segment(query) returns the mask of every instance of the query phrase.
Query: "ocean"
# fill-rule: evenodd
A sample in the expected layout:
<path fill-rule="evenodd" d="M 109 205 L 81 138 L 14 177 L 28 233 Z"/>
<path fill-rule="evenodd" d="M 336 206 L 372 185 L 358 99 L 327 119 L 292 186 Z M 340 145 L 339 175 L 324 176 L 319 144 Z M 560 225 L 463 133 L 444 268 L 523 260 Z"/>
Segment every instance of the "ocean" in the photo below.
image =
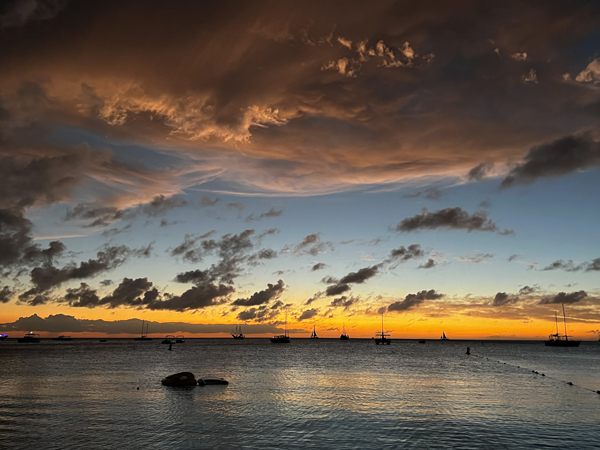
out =
<path fill-rule="evenodd" d="M 429 341 L 422 345 L 416 341 L 394 340 L 390 346 L 376 346 L 372 340 L 292 339 L 291 344 L 271 344 L 268 339 L 188 339 L 184 344 L 175 344 L 172 351 L 157 338 L 151 341 L 79 339 L 67 342 L 44 340 L 38 344 L 18 344 L 16 340 L 0 341 L 0 449 L 70 449 L 379 449 L 538 449 L 549 448 L 572 449 L 600 448 L 600 342 L 583 342 L 579 348 L 546 348 L 542 342 Z M 183 388 L 162 387 L 160 379 L 179 371 L 191 371 L 198 377 L 224 377 L 230 385 Z"/>

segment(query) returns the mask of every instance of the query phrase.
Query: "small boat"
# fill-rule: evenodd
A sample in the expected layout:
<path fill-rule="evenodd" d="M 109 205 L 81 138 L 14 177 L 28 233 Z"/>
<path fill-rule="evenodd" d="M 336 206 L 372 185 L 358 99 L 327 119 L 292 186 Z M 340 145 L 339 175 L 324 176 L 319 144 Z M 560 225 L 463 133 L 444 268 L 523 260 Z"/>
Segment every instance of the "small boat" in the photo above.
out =
<path fill-rule="evenodd" d="M 383 311 L 382 314 L 382 328 L 381 332 L 377 333 L 375 337 L 374 338 L 376 345 L 383 344 L 388 345 L 391 343 L 391 339 L 389 338 L 390 334 L 386 334 L 384 331 L 383 320 Z"/>
<path fill-rule="evenodd" d="M 0 334 L 0 340 L 5 340 L 9 337 L 8 336 L 7 334 Z"/>
<path fill-rule="evenodd" d="M 579 347 L 581 340 L 569 340 L 569 336 L 567 335 L 566 316 L 565 317 L 564 302 L 562 305 L 563 313 L 563 317 L 565 333 L 564 335 L 560 335 L 558 329 L 557 313 L 555 312 L 556 333 L 549 335 L 549 339 L 545 342 L 545 346 L 560 347 Z"/>
<path fill-rule="evenodd" d="M 285 318 L 285 322 L 284 335 L 273 336 L 271 339 L 270 337 L 271 343 L 290 343 L 290 337 L 288 336 L 287 329 L 287 309 L 286 311 Z"/>
<path fill-rule="evenodd" d="M 166 335 L 164 339 L 163 339 L 161 343 L 164 344 L 174 344 L 176 339 L 174 335 Z"/>
<path fill-rule="evenodd" d="M 99 342 L 107 342 L 107 339 L 100 339 Z"/>
<path fill-rule="evenodd" d="M 236 339 L 244 339 L 245 337 L 246 336 L 242 333 L 241 326 L 242 325 L 237 325 L 236 328 L 235 332 L 230 333 L 233 338 Z"/>
<path fill-rule="evenodd" d="M 420 344 L 424 344 L 427 342 L 424 340 L 419 340 L 418 343 Z"/>
<path fill-rule="evenodd" d="M 189 372 L 181 372 L 166 377 L 161 380 L 162 385 L 176 387 L 192 386 L 196 386 L 197 381 L 193 373 Z"/>
<path fill-rule="evenodd" d="M 229 382 L 222 378 L 200 378 L 197 383 L 199 386 L 212 385 L 227 385 L 230 383 Z"/>
<path fill-rule="evenodd" d="M 39 343 L 40 341 L 40 335 L 32 332 L 28 332 L 23 338 L 18 338 L 18 342 L 21 343 Z"/>
<path fill-rule="evenodd" d="M 147 336 L 148 330 L 148 323 L 144 328 L 145 321 L 143 319 L 142 324 L 142 331 L 140 337 L 134 338 L 134 340 L 139 341 L 149 341 L 153 339 Z M 144 334 L 144 329 L 145 327 L 145 332 Z"/>
<path fill-rule="evenodd" d="M 448 340 L 450 339 L 446 336 L 444 331 L 443 331 L 441 336 L 440 339 L 441 340 L 446 341 L 444 340 Z"/>
<path fill-rule="evenodd" d="M 65 335 L 61 335 L 55 338 L 52 338 L 52 340 L 57 341 L 70 341 L 74 339 L 70 336 Z"/>
<path fill-rule="evenodd" d="M 176 341 L 174 342 L 179 343 L 185 343 L 185 340 L 184 335 L 177 335 L 176 337 Z"/>
<path fill-rule="evenodd" d="M 349 340 L 350 338 L 346 331 L 345 325 L 344 324 L 342 332 L 340 336 L 340 340 Z"/>
<path fill-rule="evenodd" d="M 313 331 L 310 337 L 310 339 L 318 339 L 318 337 L 316 333 L 316 326 L 313 326 Z"/>

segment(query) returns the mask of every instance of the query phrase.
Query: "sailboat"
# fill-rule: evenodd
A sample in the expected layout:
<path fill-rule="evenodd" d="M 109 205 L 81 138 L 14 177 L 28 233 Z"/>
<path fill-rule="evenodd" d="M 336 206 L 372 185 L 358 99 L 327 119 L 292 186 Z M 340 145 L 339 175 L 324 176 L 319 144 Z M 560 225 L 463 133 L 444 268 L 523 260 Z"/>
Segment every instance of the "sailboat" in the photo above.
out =
<path fill-rule="evenodd" d="M 446 336 L 444 331 L 443 331 L 441 336 L 440 339 L 441 340 L 448 340 L 450 339 Z"/>
<path fill-rule="evenodd" d="M 290 343 L 290 339 L 288 334 L 287 331 L 287 311 L 286 309 L 285 316 L 285 322 L 284 335 L 280 335 L 274 336 L 270 339 L 272 343 Z"/>
<path fill-rule="evenodd" d="M 564 302 L 562 305 L 563 313 L 563 317 L 565 333 L 564 335 L 560 335 L 558 329 L 557 313 L 555 312 L 556 333 L 549 335 L 549 339 L 545 342 L 545 346 L 566 347 L 578 347 L 581 341 L 577 340 L 569 340 L 569 336 L 567 334 L 566 318 L 564 306 Z"/>
<path fill-rule="evenodd" d="M 340 336 L 340 340 L 349 340 L 349 336 L 346 331 L 345 324 L 343 327 L 342 334 Z"/>
<path fill-rule="evenodd" d="M 386 334 L 384 331 L 383 320 L 383 311 L 382 314 L 382 328 L 381 332 L 377 333 L 375 337 L 374 338 L 376 345 L 383 344 L 388 345 L 392 342 L 390 338 L 385 336 L 390 336 L 390 334 Z"/>
<path fill-rule="evenodd" d="M 316 333 L 316 326 L 313 326 L 313 331 L 310 337 L 310 339 L 318 339 L 318 337 Z"/>
<path fill-rule="evenodd" d="M 141 336 L 136 338 L 135 337 L 134 340 L 145 341 L 153 340 L 152 339 L 147 336 L 149 324 L 146 324 L 145 329 L 145 334 L 144 332 L 144 328 L 145 322 L 143 319 L 142 323 L 142 327 Z"/>
<path fill-rule="evenodd" d="M 232 332 L 231 334 L 234 339 L 244 339 L 245 337 L 246 336 L 242 333 L 241 326 L 242 325 L 237 325 L 236 328 L 235 332 Z"/>

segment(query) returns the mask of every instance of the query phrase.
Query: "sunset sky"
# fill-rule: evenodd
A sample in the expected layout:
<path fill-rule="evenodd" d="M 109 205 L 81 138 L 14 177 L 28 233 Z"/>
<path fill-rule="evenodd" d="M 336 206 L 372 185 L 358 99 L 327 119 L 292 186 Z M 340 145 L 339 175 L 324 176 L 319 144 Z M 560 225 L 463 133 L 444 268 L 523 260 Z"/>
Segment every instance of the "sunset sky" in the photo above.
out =
<path fill-rule="evenodd" d="M 319 337 L 338 337 L 344 324 L 351 337 L 371 337 L 381 327 L 381 312 L 392 338 L 438 338 L 443 331 L 453 339 L 542 339 L 555 332 L 554 315 L 565 304 L 570 334 L 582 340 L 598 340 L 600 328 L 600 3 L 596 1 L 226 1 L 114 1 L 16 0 L 1 3 L 0 21 L 0 332 L 16 337 L 28 331 L 54 335 L 127 337 L 139 334 L 141 320 L 150 321 L 150 335 L 226 336 L 239 323 L 250 338 L 282 332 L 285 310 L 292 337 L 308 337 L 315 325 Z"/>

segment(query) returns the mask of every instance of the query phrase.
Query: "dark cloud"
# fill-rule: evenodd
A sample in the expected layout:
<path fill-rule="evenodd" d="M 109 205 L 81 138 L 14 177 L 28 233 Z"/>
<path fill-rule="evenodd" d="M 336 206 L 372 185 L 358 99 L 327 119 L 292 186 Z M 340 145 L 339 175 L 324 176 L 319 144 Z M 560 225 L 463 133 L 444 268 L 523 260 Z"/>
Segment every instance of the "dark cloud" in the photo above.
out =
<path fill-rule="evenodd" d="M 346 311 L 352 305 L 357 303 L 359 299 L 352 297 L 343 296 L 338 298 L 337 298 L 332 301 L 329 306 L 332 307 L 343 307 Z"/>
<path fill-rule="evenodd" d="M 407 247 L 402 246 L 396 249 L 391 250 L 387 262 L 396 261 L 404 262 L 410 260 L 422 257 L 425 253 L 424 252 L 419 244 L 412 244 Z"/>
<path fill-rule="evenodd" d="M 206 283 L 198 286 L 194 286 L 180 295 L 165 294 L 164 299 L 158 299 L 149 303 L 146 308 L 152 310 L 168 310 L 180 312 L 191 310 L 201 309 L 225 303 L 227 297 L 235 291 L 234 287 L 221 284 Z"/>
<path fill-rule="evenodd" d="M 508 262 L 512 262 L 514 260 L 521 257 L 519 256 L 521 255 L 515 254 L 511 254 L 508 259 Z"/>
<path fill-rule="evenodd" d="M 442 192 L 439 188 L 431 187 L 422 191 L 418 191 L 413 193 L 408 193 L 403 195 L 404 198 L 413 198 L 422 197 L 431 200 L 439 200 L 442 196 Z"/>
<path fill-rule="evenodd" d="M 563 260 L 557 260 L 542 269 L 544 271 L 559 270 L 563 270 L 569 272 L 583 271 L 587 272 L 592 271 L 600 271 L 600 258 L 597 258 L 589 262 L 585 262 L 577 264 L 572 260 L 566 262 Z"/>
<path fill-rule="evenodd" d="M 538 291 L 539 289 L 539 287 L 535 286 L 527 286 L 527 285 L 520 288 L 519 293 L 519 295 L 527 295 L 532 294 Z"/>
<path fill-rule="evenodd" d="M 0 332 L 10 332 L 35 330 L 39 332 L 62 333 L 71 333 L 86 332 L 101 335 L 123 334 L 138 335 L 143 321 L 139 319 L 108 321 L 100 319 L 78 319 L 72 316 L 62 314 L 50 315 L 44 319 L 34 314 L 28 317 L 22 317 L 13 322 L 0 324 Z M 187 333 L 228 333 L 232 324 L 212 324 L 177 322 L 155 322 L 146 320 L 150 325 L 150 331 L 161 335 Z M 244 327 L 245 334 L 260 334 L 269 333 L 273 334 L 277 332 L 277 326 L 270 324 L 263 324 L 257 325 L 249 324 Z"/>
<path fill-rule="evenodd" d="M 262 305 L 268 303 L 272 300 L 278 298 L 282 294 L 285 289 L 285 285 L 282 280 L 278 280 L 277 284 L 267 284 L 267 289 L 254 293 L 252 296 L 246 299 L 238 299 L 233 302 L 232 305 L 237 306 L 257 306 Z"/>
<path fill-rule="evenodd" d="M 49 20 L 55 17 L 67 4 L 69 0 L 16 0 L 7 3 L 0 17 L 0 28 L 20 27 L 30 22 Z"/>
<path fill-rule="evenodd" d="M 416 294 L 408 294 L 404 300 L 395 302 L 387 306 L 387 311 L 390 312 L 396 311 L 399 312 L 410 310 L 414 308 L 422 303 L 427 300 L 436 300 L 441 298 L 445 295 L 438 293 L 433 289 L 428 291 L 424 290 L 419 292 Z"/>
<path fill-rule="evenodd" d="M 556 295 L 552 297 L 547 297 L 541 300 L 540 304 L 556 304 L 565 303 L 570 304 L 579 302 L 587 297 L 587 293 L 581 289 L 580 291 L 576 292 L 569 293 L 561 292 Z"/>
<path fill-rule="evenodd" d="M 238 234 L 227 234 L 222 236 L 220 240 L 204 239 L 214 233 L 212 231 L 201 236 L 197 236 L 186 234 L 182 243 L 170 251 L 171 256 L 179 256 L 184 260 L 195 263 L 202 261 L 203 257 L 215 254 L 224 260 L 229 260 L 246 256 L 247 252 L 251 250 L 254 246 L 251 240 L 254 230 L 246 230 Z"/>
<path fill-rule="evenodd" d="M 176 196 L 166 197 L 163 195 L 159 195 L 154 197 L 152 201 L 146 204 L 141 206 L 141 212 L 146 215 L 152 217 L 164 214 L 173 209 L 183 207 L 187 205 L 186 201 L 180 197 Z"/>
<path fill-rule="evenodd" d="M 260 259 L 272 259 L 277 258 L 278 255 L 277 252 L 271 249 L 261 249 L 257 254 L 257 258 Z"/>
<path fill-rule="evenodd" d="M 423 264 L 419 265 L 418 268 L 423 269 L 429 269 L 435 267 L 438 263 L 434 260 L 430 258 L 429 257 L 428 261 Z"/>
<path fill-rule="evenodd" d="M 0 291 L 0 303 L 6 303 L 10 301 L 12 297 L 15 293 L 9 286 L 4 286 Z"/>
<path fill-rule="evenodd" d="M 241 202 L 232 202 L 227 204 L 227 208 L 230 209 L 234 209 L 238 211 L 239 212 L 241 212 L 245 209 L 245 205 Z"/>
<path fill-rule="evenodd" d="M 514 232 L 509 230 L 501 231 L 494 222 L 487 218 L 487 211 L 477 211 L 471 215 L 459 207 L 448 208 L 434 212 L 430 212 L 424 207 L 422 213 L 402 220 L 394 229 L 399 232 L 410 232 L 422 229 L 437 229 L 441 228 L 456 229 L 463 229 L 469 232 L 476 231 L 497 232 L 501 234 L 514 234 Z"/>
<path fill-rule="evenodd" d="M 507 292 L 498 292 L 495 296 L 493 300 L 492 305 L 495 307 L 503 306 L 510 303 L 513 303 L 519 300 L 518 296 L 511 295 L 506 293 Z"/>
<path fill-rule="evenodd" d="M 131 229 L 133 225 L 129 224 L 128 224 L 121 228 L 111 228 L 103 231 L 102 234 L 105 237 L 112 237 L 122 233 Z"/>
<path fill-rule="evenodd" d="M 313 309 L 306 310 L 301 313 L 301 315 L 296 320 L 301 321 L 313 318 L 318 315 L 318 309 L 313 308 Z"/>
<path fill-rule="evenodd" d="M 89 221 L 85 226 L 88 227 L 105 227 L 116 221 L 123 219 L 130 219 L 135 216 L 133 212 L 119 209 L 116 207 L 97 204 L 81 203 L 74 208 L 67 211 L 65 218 L 65 220 L 70 220 L 79 219 Z"/>
<path fill-rule="evenodd" d="M 328 266 L 324 263 L 318 263 L 314 265 L 313 265 L 311 269 L 311 271 L 315 271 L 323 269 Z"/>
<path fill-rule="evenodd" d="M 277 228 L 272 228 L 267 230 L 266 230 L 258 235 L 257 237 L 259 240 L 263 238 L 268 235 L 272 235 L 277 234 L 281 231 Z"/>
<path fill-rule="evenodd" d="M 468 172 L 467 178 L 472 181 L 479 181 L 486 177 L 490 170 L 494 167 L 494 163 L 488 163 L 484 162 L 475 167 Z"/>
<path fill-rule="evenodd" d="M 246 222 L 255 221 L 259 221 L 263 219 L 264 218 L 269 218 L 278 217 L 282 215 L 283 214 L 283 210 L 276 210 L 272 207 L 268 212 L 265 213 L 261 213 L 261 214 L 257 216 L 253 214 L 249 215 L 245 220 Z"/>
<path fill-rule="evenodd" d="M 37 294 L 41 294 L 61 285 L 63 283 L 73 280 L 92 278 L 104 272 L 109 271 L 123 264 L 132 253 L 132 250 L 128 246 L 121 245 L 119 246 L 105 246 L 102 251 L 97 252 L 97 259 L 90 259 L 86 261 L 82 261 L 78 265 L 68 265 L 62 268 L 58 268 L 50 264 L 48 264 L 32 269 L 30 274 L 31 278 L 31 283 L 35 286 L 30 290 L 20 295 L 20 299 L 26 299 Z"/>
<path fill-rule="evenodd" d="M 360 269 L 356 272 L 352 272 L 345 276 L 340 279 L 339 284 L 345 284 L 349 283 L 353 284 L 357 283 L 360 284 L 373 277 L 377 274 L 379 269 L 382 265 L 376 265 Z"/>
<path fill-rule="evenodd" d="M 352 288 L 347 284 L 343 283 L 339 283 L 334 285 L 333 285 L 326 288 L 325 293 L 328 296 L 334 296 L 339 295 L 350 290 Z"/>
<path fill-rule="evenodd" d="M 493 258 L 494 256 L 493 254 L 487 253 L 476 253 L 478 254 L 473 254 L 457 257 L 457 260 L 462 261 L 476 263 L 484 263 L 489 259 Z"/>
<path fill-rule="evenodd" d="M 529 184 L 542 177 L 554 177 L 563 176 L 578 171 L 600 166 L 600 144 L 592 139 L 590 135 L 566 136 L 549 143 L 544 144 L 531 148 L 525 157 L 524 162 L 511 169 L 502 182 L 499 188 L 507 188 L 519 184 Z"/>

